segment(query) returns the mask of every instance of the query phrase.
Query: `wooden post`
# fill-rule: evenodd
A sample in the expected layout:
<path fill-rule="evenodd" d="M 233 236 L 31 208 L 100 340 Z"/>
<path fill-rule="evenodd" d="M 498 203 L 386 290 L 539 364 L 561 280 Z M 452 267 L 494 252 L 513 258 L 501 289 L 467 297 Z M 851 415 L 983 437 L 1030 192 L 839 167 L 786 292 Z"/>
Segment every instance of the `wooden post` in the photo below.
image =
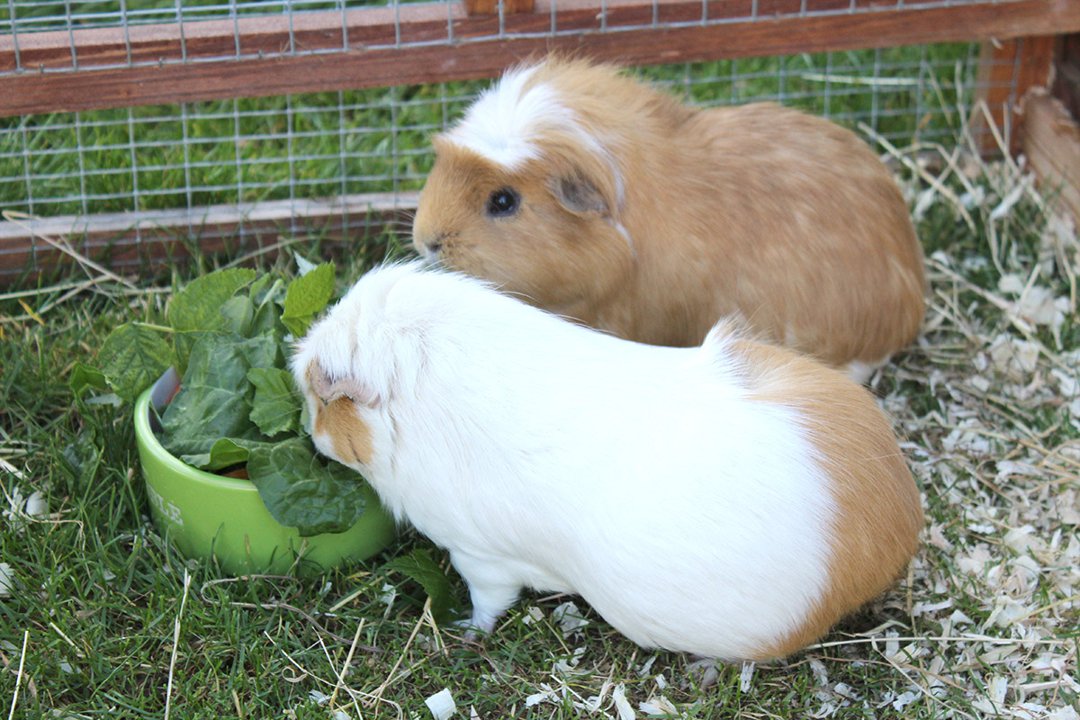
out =
<path fill-rule="evenodd" d="M 976 82 L 976 102 L 985 102 L 991 121 L 1004 139 L 1010 154 L 1019 152 L 1019 137 L 1014 127 L 1016 111 L 1022 98 L 1032 87 L 1049 85 L 1054 54 L 1055 35 L 1024 37 L 1002 41 L 992 40 L 982 43 L 980 62 Z M 987 124 L 987 120 L 977 103 L 974 108 L 971 128 L 981 153 L 985 156 L 998 155 L 1001 150 Z"/>
<path fill-rule="evenodd" d="M 1059 39 L 1057 57 L 1055 63 L 1055 76 L 1052 94 L 1061 101 L 1070 112 L 1073 118 L 1080 118 L 1080 32 L 1064 36 Z"/>
<path fill-rule="evenodd" d="M 1022 99 L 1020 132 L 1021 148 L 1031 169 L 1035 172 L 1042 190 L 1060 209 L 1072 215 L 1073 222 L 1080 226 L 1080 121 L 1080 33 L 1060 37 L 1057 42 L 1051 91 L 1036 86 Z M 1072 302 L 1076 302 L 1075 289 Z"/>
<path fill-rule="evenodd" d="M 1040 188 L 1061 208 L 1072 215 L 1074 222 L 1080 223 L 1080 127 L 1061 101 L 1053 97 L 1043 88 L 1035 88 L 1024 97 L 1022 121 L 1019 134 L 1022 150 L 1039 180 Z"/>

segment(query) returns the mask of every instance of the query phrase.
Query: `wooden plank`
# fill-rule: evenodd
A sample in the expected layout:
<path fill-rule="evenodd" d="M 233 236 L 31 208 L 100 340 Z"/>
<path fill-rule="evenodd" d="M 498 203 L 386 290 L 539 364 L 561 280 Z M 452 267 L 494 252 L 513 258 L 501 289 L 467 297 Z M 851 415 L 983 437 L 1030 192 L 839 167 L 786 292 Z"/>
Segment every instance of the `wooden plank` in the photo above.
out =
<path fill-rule="evenodd" d="M 497 15 L 499 11 L 499 0 L 465 0 L 466 13 L 470 16 L 481 15 Z M 534 11 L 534 0 L 503 0 L 503 14 L 530 13 Z"/>
<path fill-rule="evenodd" d="M 1050 198 L 1055 198 L 1065 210 L 1071 214 L 1076 225 L 1080 227 L 1080 126 L 1061 102 L 1052 96 L 1043 88 L 1035 88 L 1024 97 L 1021 130 L 1021 148 L 1028 160 L 1029 166 L 1035 171 L 1042 189 Z"/>
<path fill-rule="evenodd" d="M 1080 118 L 1080 33 L 1059 37 L 1055 63 L 1055 77 L 1052 94 L 1061 101 L 1070 112 L 1074 118 Z"/>
<path fill-rule="evenodd" d="M 992 122 L 1006 140 L 1009 152 L 1015 155 L 1019 150 L 1019 136 L 1014 127 L 1014 114 L 1019 106 L 1019 101 L 1031 87 L 1045 86 L 1050 82 L 1054 58 L 1055 38 L 1052 34 L 1004 40 L 994 40 L 983 43 L 976 83 L 977 99 L 985 102 Z M 972 123 L 972 131 L 981 152 L 987 156 L 998 154 L 1000 149 L 993 135 L 988 129 L 986 116 L 976 110 Z"/>
<path fill-rule="evenodd" d="M 384 7 L 349 11 L 348 50 L 329 51 L 342 41 L 340 26 L 335 32 L 311 18 L 308 34 L 293 32 L 303 49 L 327 49 L 324 53 L 235 58 L 236 37 L 231 22 L 226 36 L 220 27 L 204 44 L 195 41 L 195 23 L 183 24 L 187 61 L 74 72 L 37 72 L 0 76 L 0 116 L 261 96 L 491 77 L 514 62 L 555 48 L 627 64 L 655 64 L 752 56 L 765 56 L 937 42 L 1021 37 L 1080 31 L 1080 3 L 1075 0 L 1017 0 L 992 4 L 921 7 L 913 1 L 898 9 L 799 16 L 784 14 L 802 4 L 799 0 L 767 0 L 775 16 L 702 25 L 702 0 L 609 0 L 603 19 L 594 0 L 558 0 L 556 19 L 559 35 L 551 36 L 550 0 L 537 0 L 537 12 L 505 16 L 503 37 L 497 39 L 498 17 L 467 17 L 458 5 L 400 5 L 398 25 Z M 709 22 L 744 13 L 752 0 L 713 0 L 707 4 Z M 258 17 L 264 32 L 253 39 L 240 35 L 241 50 L 289 40 L 289 35 L 265 25 L 268 19 Z M 138 47 L 176 53 L 180 47 L 176 26 L 154 26 L 156 33 L 173 32 Z M 114 38 L 92 46 L 92 56 L 79 51 L 83 68 L 94 58 L 110 58 L 127 49 Z M 41 61 L 58 62 L 68 40 L 65 32 L 63 47 L 56 38 L 37 47 Z M 660 23 L 686 23 L 672 27 L 652 27 L 654 7 Z M 837 0 L 807 0 L 808 8 L 829 5 Z M 0 47 L 0 56 L 14 55 L 9 43 Z M 230 57 L 211 60 L 228 45 Z M 20 58 L 27 38 L 20 34 Z M 339 24 L 343 14 L 331 13 Z"/>
<path fill-rule="evenodd" d="M 374 193 L 342 196 L 324 200 L 269 201 L 257 203 L 216 205 L 198 208 L 127 213 L 106 213 L 87 216 L 60 216 L 22 221 L 0 221 L 0 286 L 31 270 L 34 275 L 73 265 L 73 261 L 41 237 L 64 238 L 77 252 L 117 270 L 132 268 L 154 271 L 188 256 L 194 246 L 204 253 L 248 251 L 269 246 L 296 235 L 311 235 L 340 250 L 357 244 L 359 238 L 376 235 L 387 229 L 400 230 L 416 207 L 417 193 L 387 194 Z"/>

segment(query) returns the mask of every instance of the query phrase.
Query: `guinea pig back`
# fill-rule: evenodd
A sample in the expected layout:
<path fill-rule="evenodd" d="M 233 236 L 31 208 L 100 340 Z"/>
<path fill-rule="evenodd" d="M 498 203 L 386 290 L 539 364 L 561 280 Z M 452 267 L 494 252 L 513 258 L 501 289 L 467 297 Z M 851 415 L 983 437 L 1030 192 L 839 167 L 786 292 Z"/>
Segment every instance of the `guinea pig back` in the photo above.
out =
<path fill-rule="evenodd" d="M 760 337 L 809 354 L 860 379 L 915 337 L 924 313 L 923 256 L 902 195 L 884 165 L 855 134 L 824 119 L 769 103 L 699 110 L 606 66 L 557 56 L 510 70 L 470 107 L 460 122 L 435 138 L 436 160 L 421 195 L 413 227 L 416 250 L 448 267 L 486 279 L 540 307 L 636 341 L 675 346 L 698 345 L 718 318 L 740 315 Z"/>
<path fill-rule="evenodd" d="M 730 659 L 759 659 L 784 656 L 823 634 L 837 620 L 889 587 L 914 553 L 922 520 L 919 495 L 887 422 L 868 392 L 835 371 L 786 350 L 745 338 L 729 324 L 716 325 L 700 348 L 673 348 L 637 344 L 577 326 L 495 291 L 477 279 L 409 264 L 381 267 L 366 274 L 299 344 L 291 364 L 308 408 L 318 450 L 363 473 L 393 513 L 445 548 L 470 589 L 473 625 L 489 632 L 524 587 L 580 594 L 606 620 L 637 644 Z"/>

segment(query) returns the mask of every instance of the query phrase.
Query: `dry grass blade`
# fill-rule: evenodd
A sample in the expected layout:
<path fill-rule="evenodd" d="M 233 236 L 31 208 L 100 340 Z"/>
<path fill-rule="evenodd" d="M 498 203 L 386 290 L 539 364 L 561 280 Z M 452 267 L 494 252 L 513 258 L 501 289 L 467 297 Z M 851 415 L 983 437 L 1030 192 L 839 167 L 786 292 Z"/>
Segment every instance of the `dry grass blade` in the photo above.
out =
<path fill-rule="evenodd" d="M 888 140 L 868 125 L 860 122 L 858 126 L 860 130 L 884 148 L 888 154 L 924 180 L 940 194 L 950 200 L 972 233 L 976 233 L 976 226 L 973 218 L 958 197 L 937 177 L 913 161 Z"/>
<path fill-rule="evenodd" d="M 26 222 L 36 220 L 35 216 L 16 211 L 6 210 L 0 214 L 6 220 L 25 230 L 73 259 L 89 273 L 92 270 L 102 277 L 111 280 L 134 290 L 139 290 L 138 286 L 126 279 L 114 273 L 98 263 L 74 250 L 66 241 L 35 232 Z"/>
<path fill-rule="evenodd" d="M 337 681 L 329 702 L 329 710 L 333 712 L 338 694 L 342 687 L 347 673 L 351 664 L 360 634 L 365 625 L 363 617 L 359 622 L 344 663 L 338 676 Z"/>
<path fill-rule="evenodd" d="M 29 635 L 29 630 L 25 630 L 23 639 L 16 679 L 16 683 L 9 713 L 8 720 L 13 720 L 17 704 L 22 680 Z"/>
<path fill-rule="evenodd" d="M 173 683 L 180 636 L 181 623 L 191 582 L 191 576 L 185 567 L 183 582 L 183 591 L 180 608 L 174 621 L 173 641 L 170 659 L 165 701 L 164 720 L 168 720 L 170 715 Z"/>

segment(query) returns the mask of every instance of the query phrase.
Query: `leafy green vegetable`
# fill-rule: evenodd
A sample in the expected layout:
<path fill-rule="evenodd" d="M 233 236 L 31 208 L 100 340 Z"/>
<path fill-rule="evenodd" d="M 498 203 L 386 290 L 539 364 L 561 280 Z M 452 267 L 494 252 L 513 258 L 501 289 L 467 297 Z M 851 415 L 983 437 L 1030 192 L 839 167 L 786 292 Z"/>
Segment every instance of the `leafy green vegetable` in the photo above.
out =
<path fill-rule="evenodd" d="M 221 438 L 214 443 L 200 466 L 209 470 L 215 470 L 239 465 L 247 462 L 250 451 L 246 444 L 232 438 Z"/>
<path fill-rule="evenodd" d="M 69 381 L 76 394 L 108 385 L 125 400 L 132 400 L 173 364 L 182 372 L 180 390 L 160 416 L 162 444 L 167 450 L 193 466 L 212 471 L 243 464 L 271 514 L 284 525 L 297 527 L 302 535 L 348 530 L 365 510 L 366 496 L 362 479 L 351 470 L 318 456 L 309 437 L 303 434 L 303 408 L 286 365 L 288 332 L 299 338 L 328 303 L 334 292 L 334 268 L 328 262 L 289 282 L 270 274 L 259 276 L 252 270 L 230 269 L 214 272 L 192 282 L 175 295 L 167 310 L 168 327 L 129 323 L 114 330 L 99 355 L 100 370 L 77 364 Z"/>
<path fill-rule="evenodd" d="M 365 509 L 366 501 L 360 477 L 353 471 L 335 462 L 329 462 L 315 455 L 313 447 L 307 438 L 294 437 L 270 446 L 251 449 L 247 464 L 248 476 L 258 489 L 269 511 L 280 523 L 296 526 L 301 535 L 311 535 L 326 532 L 340 532 L 348 529 Z"/>
<path fill-rule="evenodd" d="M 221 307 L 220 312 L 225 322 L 224 327 L 232 332 L 242 335 L 249 335 L 254 317 L 255 309 L 254 304 L 250 298 L 245 296 L 236 296 L 231 298 Z"/>
<path fill-rule="evenodd" d="M 334 269 L 332 263 L 323 263 L 289 284 L 284 303 L 284 310 L 281 317 L 282 324 L 296 337 L 302 337 L 307 331 L 314 318 L 328 303 L 334 291 Z"/>
<path fill-rule="evenodd" d="M 425 549 L 417 549 L 412 551 L 409 555 L 396 558 L 387 563 L 387 567 L 402 573 L 420 584 L 431 600 L 431 613 L 437 623 L 443 624 L 452 619 L 453 611 L 458 609 L 458 604 L 454 598 L 450 579 Z"/>
<path fill-rule="evenodd" d="M 240 289 L 252 283 L 256 277 L 255 270 L 235 268 L 216 271 L 193 281 L 173 297 L 167 312 L 168 323 L 178 333 L 174 341 L 177 358 L 177 366 L 180 371 L 185 371 L 193 339 L 184 333 L 192 331 L 216 331 L 225 328 L 229 320 L 221 310 Z"/>
<path fill-rule="evenodd" d="M 269 447 L 274 443 L 263 440 L 252 440 L 240 438 L 221 438 L 212 446 L 204 464 L 200 465 L 203 469 L 214 470 L 245 464 L 248 460 L 251 451 L 256 448 Z"/>
<path fill-rule="evenodd" d="M 258 439 L 258 431 L 250 421 L 252 391 L 247 381 L 247 373 L 256 363 L 264 367 L 272 363 L 277 350 L 272 337 L 264 336 L 245 339 L 233 333 L 203 334 L 193 345 L 188 368 L 181 382 L 181 390 L 161 415 L 162 443 L 167 450 L 192 465 L 206 469 L 217 469 L 208 466 L 211 449 L 220 438 Z"/>
<path fill-rule="evenodd" d="M 85 364 L 81 362 L 76 362 L 69 377 L 69 387 L 77 398 L 89 389 L 105 390 L 109 388 L 108 382 L 105 374 L 98 369 Z"/>
<path fill-rule="evenodd" d="M 247 372 L 247 379 L 255 388 L 253 404 L 250 419 L 263 435 L 270 437 L 292 430 L 298 429 L 301 403 L 301 398 L 293 391 L 293 380 L 290 372 L 277 368 L 253 368 Z"/>
<path fill-rule="evenodd" d="M 117 327 L 106 339 L 98 355 L 102 373 L 118 396 L 127 401 L 133 401 L 143 389 L 153 383 L 173 362 L 173 353 L 159 332 L 142 324 L 129 323 Z"/>
<path fill-rule="evenodd" d="M 250 332 L 251 336 L 269 332 L 277 332 L 279 325 L 280 306 L 277 301 L 285 289 L 285 283 L 280 279 L 273 279 L 273 283 L 262 283 L 258 281 L 251 287 L 250 297 L 255 305 L 255 311 Z M 272 276 L 265 276 L 259 280 L 270 280 Z"/>
<path fill-rule="evenodd" d="M 214 272 L 194 280 L 172 298 L 167 314 L 168 322 L 176 331 L 199 330 L 214 330 L 223 326 L 224 322 L 220 311 L 223 305 L 233 297 L 237 291 L 255 281 L 256 273 L 253 269 L 233 268 Z"/>

